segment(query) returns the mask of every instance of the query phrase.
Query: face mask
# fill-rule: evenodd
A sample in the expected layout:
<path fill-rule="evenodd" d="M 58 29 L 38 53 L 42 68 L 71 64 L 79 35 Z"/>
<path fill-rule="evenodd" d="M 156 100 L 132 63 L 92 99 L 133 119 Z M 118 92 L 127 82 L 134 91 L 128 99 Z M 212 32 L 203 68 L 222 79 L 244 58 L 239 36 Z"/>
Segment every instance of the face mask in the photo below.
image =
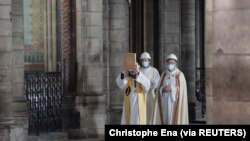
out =
<path fill-rule="evenodd" d="M 145 68 L 149 67 L 149 61 L 143 61 L 142 64 L 143 67 Z"/>
<path fill-rule="evenodd" d="M 175 65 L 171 64 L 170 63 L 167 67 L 167 69 L 170 73 L 171 72 L 175 70 Z"/>

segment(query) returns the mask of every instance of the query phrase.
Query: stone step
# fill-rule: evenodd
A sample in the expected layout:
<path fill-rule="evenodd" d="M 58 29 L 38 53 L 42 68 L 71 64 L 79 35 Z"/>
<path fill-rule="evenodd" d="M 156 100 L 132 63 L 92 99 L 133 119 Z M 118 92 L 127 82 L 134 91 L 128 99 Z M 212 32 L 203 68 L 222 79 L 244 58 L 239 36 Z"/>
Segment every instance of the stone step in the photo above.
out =
<path fill-rule="evenodd" d="M 95 137 L 91 138 L 77 139 L 68 139 L 68 134 L 63 132 L 52 132 L 50 133 L 46 133 L 48 134 L 44 133 L 39 135 L 40 136 L 29 135 L 28 137 L 28 141 L 104 141 L 104 137 Z"/>
<path fill-rule="evenodd" d="M 104 141 L 105 140 L 104 137 L 101 137 L 97 138 L 89 138 L 76 140 L 66 140 L 69 141 Z"/>
<path fill-rule="evenodd" d="M 52 132 L 50 133 L 43 133 L 38 136 L 30 135 L 28 137 L 28 141 L 66 141 L 68 140 L 68 136 L 67 133 L 61 132 Z"/>

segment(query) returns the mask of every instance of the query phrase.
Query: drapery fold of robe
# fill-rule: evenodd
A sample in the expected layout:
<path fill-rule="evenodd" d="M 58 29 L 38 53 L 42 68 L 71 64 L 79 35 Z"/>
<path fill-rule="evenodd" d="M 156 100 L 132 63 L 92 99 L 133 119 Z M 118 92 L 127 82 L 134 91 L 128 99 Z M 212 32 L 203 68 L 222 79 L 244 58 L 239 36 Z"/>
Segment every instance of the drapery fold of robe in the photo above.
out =
<path fill-rule="evenodd" d="M 178 69 L 176 68 L 174 72 L 170 73 L 168 72 L 164 72 L 161 76 L 157 90 L 153 117 L 152 122 L 152 124 L 189 124 L 188 110 L 188 106 L 187 89 L 185 77 L 183 73 Z M 162 90 L 165 85 L 169 85 L 171 88 L 172 92 L 168 93 L 162 93 Z M 159 105 L 159 97 L 161 102 Z M 158 107 L 161 106 L 162 108 Z M 161 118 L 162 115 L 162 120 Z"/>
<path fill-rule="evenodd" d="M 158 70 L 155 68 L 151 66 L 147 67 L 149 68 L 145 68 L 141 67 L 140 70 L 149 80 L 150 78 L 150 89 L 147 95 L 147 123 L 149 124 L 153 124 L 151 123 L 153 116 L 154 107 L 155 97 L 155 91 L 158 85 L 159 79 L 160 81 L 160 76 Z"/>
<path fill-rule="evenodd" d="M 123 108 L 122 113 L 121 124 L 146 124 L 146 120 L 147 115 L 146 110 L 146 100 L 147 94 L 150 88 L 150 81 L 145 75 L 140 72 L 137 78 L 135 79 L 130 78 L 132 77 L 127 77 L 123 79 L 121 79 L 120 73 L 116 79 L 116 84 L 117 82 L 118 87 L 124 91 L 124 97 Z"/>

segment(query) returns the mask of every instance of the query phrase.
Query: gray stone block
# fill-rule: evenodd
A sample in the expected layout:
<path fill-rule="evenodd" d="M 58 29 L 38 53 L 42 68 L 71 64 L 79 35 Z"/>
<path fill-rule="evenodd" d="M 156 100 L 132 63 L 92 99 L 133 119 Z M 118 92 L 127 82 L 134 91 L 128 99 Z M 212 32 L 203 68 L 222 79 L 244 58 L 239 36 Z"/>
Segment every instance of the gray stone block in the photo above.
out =
<path fill-rule="evenodd" d="M 0 111 L 1 115 L 0 116 L 0 121 L 1 119 L 1 118 L 5 118 L 13 116 L 12 115 L 12 105 L 11 107 L 12 102 L 12 98 L 11 91 L 12 87 L 10 86 L 0 86 L 0 94 L 1 92 L 0 99 Z"/>
<path fill-rule="evenodd" d="M 13 51 L 12 56 L 12 61 L 13 61 L 12 65 L 14 68 L 17 67 L 24 67 L 24 54 L 23 50 L 18 50 L 20 51 L 17 50 L 15 51 Z"/>
<path fill-rule="evenodd" d="M 180 33 L 180 25 L 178 24 L 164 24 L 165 30 L 164 29 L 165 33 Z"/>
<path fill-rule="evenodd" d="M 96 78 L 101 77 L 105 74 L 104 73 L 102 67 L 102 66 L 97 67 L 95 66 L 89 66 L 85 68 L 85 74 L 89 77 L 98 77 Z M 95 83 L 94 81 L 93 83 Z"/>
<path fill-rule="evenodd" d="M 182 14 L 182 24 L 181 22 L 182 26 L 186 26 L 190 27 L 191 26 L 195 26 L 195 14 Z"/>
<path fill-rule="evenodd" d="M 103 12 L 101 11 L 103 11 L 102 7 L 103 9 L 103 0 L 87 0 L 87 11 Z"/>
<path fill-rule="evenodd" d="M 85 13 L 81 11 L 77 11 L 76 14 L 76 25 L 78 25 L 83 26 L 84 24 L 83 20 L 85 20 L 83 18 L 84 14 Z"/>
<path fill-rule="evenodd" d="M 248 0 L 243 0 L 239 1 L 237 0 L 232 0 L 229 2 L 226 0 L 222 0 L 218 1 L 214 1 L 213 7 L 214 5 L 214 10 L 219 11 L 220 9 L 220 11 L 224 10 L 228 11 L 233 10 L 238 10 L 249 9 L 250 7 L 250 1 Z"/>
<path fill-rule="evenodd" d="M 0 5 L 11 5 L 12 1 L 6 0 L 0 0 Z"/>
<path fill-rule="evenodd" d="M 24 48 L 24 46 L 23 35 L 20 35 L 24 33 L 22 33 L 15 33 L 15 36 L 14 34 L 12 40 L 13 38 L 12 43 L 13 50 L 23 50 Z"/>
<path fill-rule="evenodd" d="M 122 112 L 118 112 L 116 109 L 115 111 L 113 110 L 109 113 L 109 117 L 110 123 L 108 124 L 112 124 L 117 125 L 121 124 L 121 120 Z"/>
<path fill-rule="evenodd" d="M 0 52 L 0 69 L 7 69 L 11 67 L 11 53 L 5 52 Z"/>
<path fill-rule="evenodd" d="M 86 27 L 85 27 L 82 25 L 78 25 L 76 26 L 77 32 L 76 30 L 77 38 L 82 38 L 86 37 Z"/>
<path fill-rule="evenodd" d="M 0 5 L 0 19 L 2 20 L 3 19 L 10 20 L 11 16 L 10 18 L 11 10 L 11 5 Z"/>
<path fill-rule="evenodd" d="M 12 71 L 12 82 L 24 82 L 24 68 L 13 68 Z"/>
<path fill-rule="evenodd" d="M 112 53 L 114 54 L 110 54 L 110 58 L 112 58 L 112 65 L 115 66 L 121 66 L 123 63 L 124 54 L 116 54 Z"/>
<path fill-rule="evenodd" d="M 160 0 L 160 5 L 164 6 L 163 7 L 163 10 L 166 11 L 179 11 L 180 9 L 180 0 L 162 0 L 161 2 Z"/>
<path fill-rule="evenodd" d="M 118 89 L 120 90 L 112 91 L 110 93 L 110 105 L 115 105 L 124 103 L 123 102 L 123 98 L 124 94 L 122 90 Z"/>
<path fill-rule="evenodd" d="M 13 103 L 13 116 L 19 116 L 17 117 L 23 116 L 27 116 L 28 105 L 29 106 L 26 102 L 21 102 L 23 103 L 19 102 L 17 103 Z"/>
<path fill-rule="evenodd" d="M 82 20 L 84 21 L 82 21 L 84 25 L 88 25 L 86 26 L 93 25 L 102 26 L 103 24 L 103 13 L 101 12 L 87 12 L 83 13 L 85 14 L 85 19 Z"/>
<path fill-rule="evenodd" d="M 13 93 L 13 97 L 23 97 L 24 95 L 24 84 L 21 82 L 14 82 L 16 83 L 12 83 L 13 88 L 14 88 L 12 92 Z"/>
<path fill-rule="evenodd" d="M 87 124 L 87 128 L 89 129 L 104 128 L 104 127 L 106 123 L 106 119 L 105 116 L 106 118 L 106 113 L 102 114 L 100 114 L 93 116 L 88 116 L 87 122 L 88 120 Z"/>
<path fill-rule="evenodd" d="M 87 26 L 86 29 L 86 36 L 89 37 L 96 37 L 99 38 L 97 37 L 102 38 L 103 36 L 103 27 L 101 26 Z"/>
<path fill-rule="evenodd" d="M 164 12 L 165 17 L 164 18 L 164 22 L 163 20 L 159 20 L 162 22 L 169 23 L 179 23 L 180 21 L 180 13 L 178 12 Z"/>
<path fill-rule="evenodd" d="M 125 52 L 126 52 L 127 49 L 125 49 L 129 47 L 127 46 L 126 46 L 125 42 L 121 42 L 117 41 L 116 42 L 112 41 L 111 43 L 110 41 L 110 46 L 109 51 L 112 55 L 114 53 L 119 54 L 117 53 L 122 54 Z M 112 62 L 113 59 L 109 60 Z"/>
<path fill-rule="evenodd" d="M 112 4 L 128 4 L 128 1 L 126 0 L 109 0 L 109 3 Z"/>
<path fill-rule="evenodd" d="M 96 92 L 102 92 L 104 88 L 105 82 L 104 84 L 103 77 L 89 76 L 87 76 L 86 81 L 87 82 L 86 85 L 86 91 L 89 92 L 93 93 Z"/>
<path fill-rule="evenodd" d="M 84 10 L 82 9 L 83 5 L 82 4 L 83 2 L 86 3 L 86 0 L 76 0 L 76 9 L 77 13 L 80 12 L 81 12 Z"/>
<path fill-rule="evenodd" d="M 110 28 L 113 29 L 123 29 L 128 30 L 129 26 L 129 21 L 125 19 L 111 19 L 110 24 Z"/>
<path fill-rule="evenodd" d="M 182 2 L 182 3 L 181 7 L 182 5 L 181 13 L 184 14 L 195 14 L 195 3 L 189 3 L 191 2 L 185 3 Z"/>
<path fill-rule="evenodd" d="M 128 5 L 122 4 L 112 4 L 110 7 L 110 18 L 113 19 L 122 19 L 129 15 L 128 9 L 129 9 Z"/>
<path fill-rule="evenodd" d="M 12 10 L 13 8 L 12 13 L 14 15 L 23 15 L 23 0 L 16 0 L 12 1 Z"/>
<path fill-rule="evenodd" d="M 12 18 L 13 22 L 11 23 L 13 23 L 12 28 L 12 32 L 14 33 L 18 32 L 23 33 L 23 27 L 24 29 L 23 24 L 23 16 L 13 16 Z"/>
<path fill-rule="evenodd" d="M 196 40 L 195 36 L 194 32 L 189 34 L 187 33 L 185 34 L 184 32 L 182 35 L 182 39 L 181 37 L 182 43 L 182 45 L 187 45 L 185 44 L 191 45 L 189 44 L 194 45 L 195 45 L 195 38 Z"/>
<path fill-rule="evenodd" d="M 6 127 L 7 128 L 0 129 L 0 137 L 1 141 L 10 141 L 10 129 Z"/>
<path fill-rule="evenodd" d="M 10 86 L 11 84 L 11 70 L 9 69 L 1 69 L 0 72 L 0 86 Z"/>
<path fill-rule="evenodd" d="M 107 95 L 96 95 L 94 96 L 87 96 L 86 98 L 86 102 L 88 105 L 88 109 L 91 110 L 87 112 L 105 112 L 106 96 Z"/>
<path fill-rule="evenodd" d="M 102 55 L 103 47 L 103 42 L 101 38 L 86 38 L 84 41 L 84 47 L 85 53 L 89 53 L 84 55 L 87 55 L 85 56 L 98 54 Z"/>
<path fill-rule="evenodd" d="M 127 40 L 129 36 L 128 32 L 129 33 L 128 29 L 126 30 L 121 29 L 117 29 L 115 30 L 111 30 L 110 33 L 110 41 L 127 41 L 126 38 Z"/>
<path fill-rule="evenodd" d="M 0 28 L 1 26 L 0 31 L 0 36 L 11 36 L 12 34 L 12 25 L 10 21 L 11 20 L 0 20 Z"/>
<path fill-rule="evenodd" d="M 162 35 L 163 37 L 164 38 L 160 40 L 164 40 L 159 42 L 163 42 L 165 44 L 171 43 L 175 43 L 176 44 L 177 43 L 178 44 L 180 40 L 180 35 L 178 34 L 166 34 Z"/>
<path fill-rule="evenodd" d="M 12 38 L 11 37 L 3 36 L 0 38 L 0 46 L 1 44 L 0 48 L 0 52 L 6 52 L 11 51 L 12 43 Z"/>

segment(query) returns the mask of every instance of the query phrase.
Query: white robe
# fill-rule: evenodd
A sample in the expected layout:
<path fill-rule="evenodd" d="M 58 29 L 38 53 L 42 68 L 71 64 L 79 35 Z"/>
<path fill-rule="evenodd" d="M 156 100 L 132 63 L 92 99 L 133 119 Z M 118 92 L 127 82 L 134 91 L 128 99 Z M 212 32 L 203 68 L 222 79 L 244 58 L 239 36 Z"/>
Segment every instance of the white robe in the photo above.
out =
<path fill-rule="evenodd" d="M 185 77 L 183 73 L 178 69 L 176 67 L 176 70 L 170 74 L 166 72 L 165 71 L 166 74 L 163 82 L 161 86 L 158 86 L 158 90 L 160 93 L 162 100 L 162 106 L 163 120 L 163 124 L 173 124 L 173 118 L 172 120 L 173 114 L 174 101 L 175 103 L 177 101 L 176 96 L 176 80 L 175 78 L 176 74 L 179 74 L 180 87 L 179 92 L 180 90 L 178 101 L 177 111 L 176 124 L 189 124 L 188 105 L 187 93 L 187 89 Z M 153 124 L 161 124 L 160 116 L 160 112 L 158 100 L 158 95 L 155 96 L 157 96 L 155 102 L 154 112 L 153 117 Z M 169 83 L 172 91 L 169 93 L 162 93 L 162 90 L 164 86 L 169 85 Z"/>
<path fill-rule="evenodd" d="M 158 85 L 158 84 L 160 77 L 158 70 L 156 68 L 149 66 L 151 67 L 145 68 L 141 67 L 140 70 L 150 81 L 150 89 L 147 95 L 147 123 L 150 124 L 151 124 L 153 116 L 154 103 L 155 99 L 155 92 L 154 92 Z"/>
<path fill-rule="evenodd" d="M 161 88 L 160 89 L 160 93 L 162 97 L 163 114 L 163 116 L 164 124 L 168 124 L 172 123 L 172 119 L 171 116 L 172 118 L 173 109 L 173 105 L 176 99 L 175 100 L 176 96 L 176 89 L 175 84 L 176 86 L 175 76 L 172 76 L 168 74 L 169 75 L 166 75 Z M 166 92 L 161 93 L 163 92 L 162 91 L 163 87 L 167 86 L 168 84 L 171 88 L 171 92 L 166 93 Z"/>
<path fill-rule="evenodd" d="M 131 107 L 130 116 L 130 124 L 139 124 L 139 116 L 138 101 L 138 97 L 136 92 L 135 91 L 135 87 L 134 87 L 131 88 L 130 97 L 130 109 Z M 146 93 L 149 91 L 150 87 L 150 81 L 144 74 L 140 73 L 139 72 L 138 78 L 137 76 L 136 82 L 141 83 L 143 88 Z M 128 80 L 127 82 L 127 77 L 123 78 L 125 79 L 121 79 L 121 75 L 120 73 L 116 79 L 116 82 L 118 86 L 121 90 L 124 90 L 126 87 Z M 122 116 L 121 120 L 121 124 L 126 124 L 125 113 L 125 107 L 123 106 Z M 134 82 L 133 81 L 133 86 L 134 86 Z"/>

